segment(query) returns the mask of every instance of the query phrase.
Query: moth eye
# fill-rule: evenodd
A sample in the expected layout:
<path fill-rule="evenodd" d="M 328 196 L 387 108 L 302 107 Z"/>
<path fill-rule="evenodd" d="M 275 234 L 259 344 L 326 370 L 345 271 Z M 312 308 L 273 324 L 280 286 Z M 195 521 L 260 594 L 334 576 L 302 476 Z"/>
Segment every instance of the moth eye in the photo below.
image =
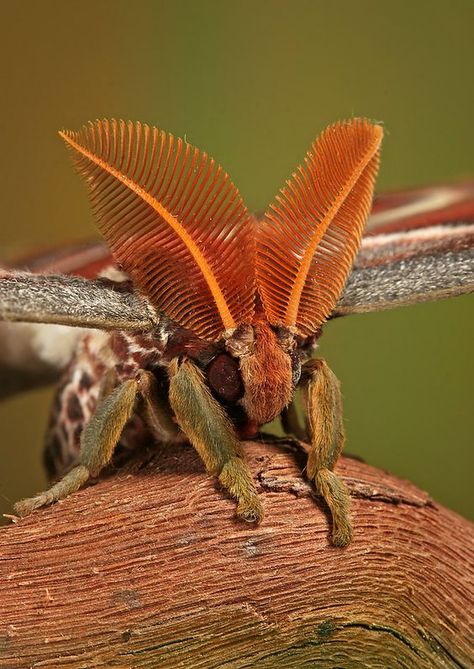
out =
<path fill-rule="evenodd" d="M 244 389 L 238 365 L 236 361 L 228 355 L 224 353 L 216 356 L 210 363 L 207 368 L 207 377 L 210 388 L 223 400 L 229 402 L 235 402 L 242 397 L 244 393 Z"/>

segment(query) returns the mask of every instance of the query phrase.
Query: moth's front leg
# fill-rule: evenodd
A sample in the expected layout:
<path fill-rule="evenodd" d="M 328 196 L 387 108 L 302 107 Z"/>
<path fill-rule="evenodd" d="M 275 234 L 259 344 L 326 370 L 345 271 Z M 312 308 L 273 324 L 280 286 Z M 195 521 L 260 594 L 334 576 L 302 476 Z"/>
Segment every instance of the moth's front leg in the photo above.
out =
<path fill-rule="evenodd" d="M 15 504 L 15 511 L 22 516 L 27 515 L 36 509 L 64 498 L 77 490 L 92 476 L 97 476 L 110 460 L 125 424 L 131 416 L 135 406 L 138 389 L 138 379 L 132 379 L 124 382 L 113 390 L 103 393 L 104 398 L 82 432 L 81 439 L 80 464 L 75 467 L 48 490 L 32 498 L 26 499 Z"/>
<path fill-rule="evenodd" d="M 331 511 L 333 522 L 332 543 L 337 546 L 346 546 L 352 539 L 352 526 L 349 514 L 350 498 L 347 488 L 337 475 L 332 471 L 343 448 L 345 440 L 342 412 L 342 400 L 339 381 L 323 359 L 310 360 L 302 369 L 302 380 L 306 393 L 306 409 L 311 445 L 307 466 L 307 475 L 316 485 Z"/>
<path fill-rule="evenodd" d="M 263 509 L 259 499 L 251 473 L 244 460 L 239 441 L 232 424 L 221 406 L 210 393 L 203 374 L 200 369 L 189 360 L 174 359 L 169 366 L 170 382 L 170 403 L 180 426 L 201 457 L 208 472 L 217 475 L 221 483 L 238 502 L 237 515 L 247 522 L 259 522 L 263 516 Z"/>

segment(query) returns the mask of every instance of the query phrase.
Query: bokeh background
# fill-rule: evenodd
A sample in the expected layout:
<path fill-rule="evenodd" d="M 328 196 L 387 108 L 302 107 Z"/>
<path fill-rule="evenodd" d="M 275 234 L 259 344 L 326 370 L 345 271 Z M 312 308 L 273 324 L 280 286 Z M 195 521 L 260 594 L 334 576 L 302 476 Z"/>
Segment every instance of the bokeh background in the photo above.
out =
<path fill-rule="evenodd" d="M 11 258 L 34 249 L 96 236 L 85 192 L 56 133 L 62 127 L 76 129 L 86 121 L 104 116 L 137 119 L 166 128 L 205 149 L 226 167 L 252 210 L 264 210 L 318 133 L 330 122 L 360 114 L 385 123 L 386 133 L 378 190 L 389 190 L 474 176 L 473 125 L 474 3 L 470 0 L 400 2 L 293 0 L 192 0 L 10 1 L 2 0 L 0 30 L 1 97 L 0 102 L 0 258 Z M 412 480 L 441 502 L 467 516 L 472 516 L 473 354 L 474 297 L 461 298 L 378 314 L 354 316 L 327 325 L 320 349 L 343 383 L 348 439 L 347 450 L 380 467 Z M 52 391 L 34 391 L 0 405 L 2 431 L 0 481 L 0 512 L 11 512 L 11 502 L 45 487 L 41 464 L 42 440 Z"/>

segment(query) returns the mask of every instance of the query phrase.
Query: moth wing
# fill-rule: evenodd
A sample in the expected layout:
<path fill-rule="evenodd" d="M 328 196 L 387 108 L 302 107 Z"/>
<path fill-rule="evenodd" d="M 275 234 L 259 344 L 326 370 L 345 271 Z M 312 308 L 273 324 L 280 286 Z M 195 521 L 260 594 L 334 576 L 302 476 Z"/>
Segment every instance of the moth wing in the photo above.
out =
<path fill-rule="evenodd" d="M 83 333 L 82 328 L 95 328 L 105 330 L 147 331 L 159 324 L 160 314 L 132 290 L 129 282 L 116 282 L 106 279 L 86 279 L 81 277 L 49 274 L 36 274 L 31 272 L 0 269 L 0 344 L 0 398 L 56 381 L 71 358 Z M 78 260 L 80 254 L 83 263 L 85 259 L 80 248 L 75 261 L 58 258 L 38 258 L 36 262 L 40 266 L 60 264 L 79 269 Z M 92 272 L 97 260 L 96 253 L 87 256 L 89 263 L 81 265 L 80 272 Z M 104 255 L 103 249 L 96 249 L 100 256 Z"/>
<path fill-rule="evenodd" d="M 391 194 L 376 198 L 367 233 L 364 238 L 349 279 L 334 312 L 333 316 L 387 309 L 474 292 L 474 182 L 465 182 L 461 184 L 444 185 Z"/>
<path fill-rule="evenodd" d="M 376 195 L 366 229 L 365 235 L 406 231 L 438 225 L 450 225 L 474 221 L 474 180 L 456 183 L 442 184 L 391 192 Z"/>
<path fill-rule="evenodd" d="M 68 245 L 62 245 L 34 253 L 29 253 L 17 259 L 13 265 L 9 265 L 10 269 L 22 270 L 35 273 L 52 274 L 63 274 L 80 276 L 86 278 L 95 278 L 100 274 L 114 266 L 114 262 L 109 249 L 104 242 L 96 239 Z"/>
<path fill-rule="evenodd" d="M 15 394 L 54 383 L 59 380 L 64 369 L 72 357 L 77 347 L 82 331 L 77 328 L 70 328 L 63 326 L 54 326 L 35 323 L 16 323 L 0 322 L 0 400 Z"/>
<path fill-rule="evenodd" d="M 106 278 L 88 279 L 77 276 L 46 274 L 38 274 L 5 269 L 0 271 L 0 321 L 24 322 L 63 325 L 75 327 L 115 330 L 147 331 L 157 325 L 160 316 L 143 298 L 136 293 L 128 282 L 116 282 Z"/>

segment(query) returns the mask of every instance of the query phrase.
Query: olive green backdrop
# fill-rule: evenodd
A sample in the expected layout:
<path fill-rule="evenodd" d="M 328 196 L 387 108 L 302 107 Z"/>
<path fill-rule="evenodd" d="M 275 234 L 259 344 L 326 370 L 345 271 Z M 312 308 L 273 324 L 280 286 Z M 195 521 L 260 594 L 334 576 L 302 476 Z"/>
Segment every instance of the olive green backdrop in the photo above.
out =
<path fill-rule="evenodd" d="M 263 210 L 319 132 L 332 121 L 362 114 L 385 123 L 386 130 L 379 190 L 384 190 L 474 176 L 473 131 L 474 3 L 470 0 L 399 2 L 353 1 L 135 1 L 107 0 L 2 2 L 0 33 L 1 100 L 0 105 L 0 190 L 1 196 L 0 257 L 9 257 L 38 247 L 90 237 L 95 232 L 83 185 L 70 167 L 68 156 L 55 132 L 62 127 L 77 129 L 83 122 L 103 116 L 139 119 L 182 135 L 224 163 L 251 209 Z M 327 325 L 320 349 L 343 383 L 349 451 L 378 466 L 414 481 L 443 503 L 469 516 L 473 511 L 470 483 L 474 407 L 472 403 L 474 298 L 466 297 L 387 313 L 352 317 Z M 1 434 L 0 511 L 11 510 L 11 501 L 44 487 L 41 460 L 42 439 L 51 393 L 45 390 L 16 398 L 0 406 Z"/>

